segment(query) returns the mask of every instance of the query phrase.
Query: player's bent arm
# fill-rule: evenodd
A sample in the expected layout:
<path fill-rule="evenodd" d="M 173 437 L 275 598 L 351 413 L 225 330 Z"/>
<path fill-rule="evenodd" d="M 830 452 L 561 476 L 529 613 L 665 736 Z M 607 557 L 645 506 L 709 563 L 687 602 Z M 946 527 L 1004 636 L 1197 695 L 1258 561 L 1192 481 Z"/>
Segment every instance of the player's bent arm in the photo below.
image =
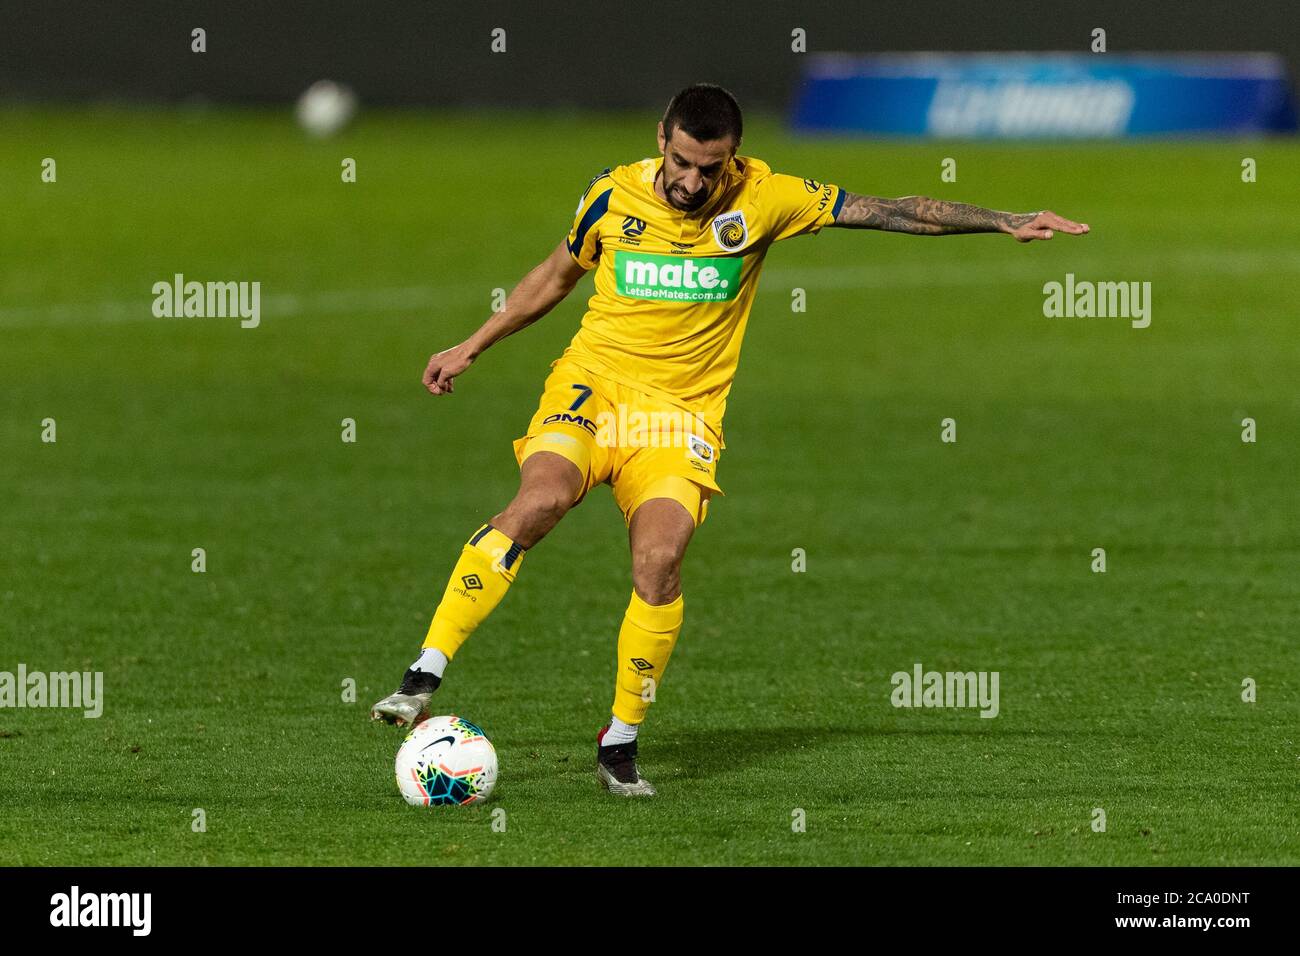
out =
<path fill-rule="evenodd" d="M 855 194 L 848 191 L 832 225 L 838 227 L 872 229 L 921 235 L 944 235 L 999 232 L 1011 235 L 1021 242 L 1051 239 L 1056 231 L 1077 235 L 1087 233 L 1090 226 L 1066 219 L 1050 211 L 1017 214 L 999 211 L 964 203 L 914 196 L 891 199 Z"/>
<path fill-rule="evenodd" d="M 587 270 L 577 264 L 569 254 L 566 243 L 562 241 L 546 259 L 527 274 L 510 293 L 502 309 L 494 314 L 463 343 L 432 356 L 422 379 L 427 389 L 436 395 L 454 391 L 454 378 L 465 370 L 484 351 L 500 340 L 521 330 L 544 316 L 569 294 Z"/>
<path fill-rule="evenodd" d="M 475 358 L 496 342 L 532 324 L 550 311 L 571 292 L 586 271 L 573 260 L 568 251 L 566 243 L 562 241 L 545 260 L 529 272 L 510 293 L 501 309 L 485 322 L 465 343 L 469 347 L 470 357 Z"/>

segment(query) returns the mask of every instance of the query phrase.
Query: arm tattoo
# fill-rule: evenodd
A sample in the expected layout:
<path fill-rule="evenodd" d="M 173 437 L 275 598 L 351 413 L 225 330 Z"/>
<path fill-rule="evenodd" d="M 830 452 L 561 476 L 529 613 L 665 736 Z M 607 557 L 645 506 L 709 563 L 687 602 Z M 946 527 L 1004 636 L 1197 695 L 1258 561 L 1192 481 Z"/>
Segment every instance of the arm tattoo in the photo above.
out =
<path fill-rule="evenodd" d="M 1036 213 L 1012 214 L 963 203 L 939 200 L 918 196 L 888 199 L 846 192 L 845 199 L 833 225 L 840 227 L 874 229 L 924 235 L 939 235 L 1010 231 L 1031 221 Z"/>

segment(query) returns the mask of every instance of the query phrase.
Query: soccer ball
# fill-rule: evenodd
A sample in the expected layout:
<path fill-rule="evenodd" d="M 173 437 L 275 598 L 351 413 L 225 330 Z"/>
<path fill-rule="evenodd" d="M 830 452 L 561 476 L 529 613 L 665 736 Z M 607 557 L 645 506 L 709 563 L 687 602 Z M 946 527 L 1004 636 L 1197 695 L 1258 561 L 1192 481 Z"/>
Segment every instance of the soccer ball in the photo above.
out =
<path fill-rule="evenodd" d="M 417 724 L 405 738 L 396 756 L 395 773 L 398 789 L 409 804 L 419 806 L 446 805 L 468 805 L 486 800 L 494 787 L 498 766 L 494 747 L 479 727 L 461 717 L 450 715 L 429 718 Z"/>
<path fill-rule="evenodd" d="M 326 138 L 338 132 L 350 122 L 357 110 L 357 97 L 349 87 L 327 80 L 320 80 L 309 87 L 298 99 L 296 107 L 296 117 L 302 128 L 314 137 Z"/>

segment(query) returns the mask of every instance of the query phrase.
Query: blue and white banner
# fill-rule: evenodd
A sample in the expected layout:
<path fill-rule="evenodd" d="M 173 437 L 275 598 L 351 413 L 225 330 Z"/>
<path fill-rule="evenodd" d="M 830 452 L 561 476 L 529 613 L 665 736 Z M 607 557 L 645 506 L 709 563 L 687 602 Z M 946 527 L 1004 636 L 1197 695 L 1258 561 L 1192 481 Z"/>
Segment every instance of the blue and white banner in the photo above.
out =
<path fill-rule="evenodd" d="M 1148 135 L 1242 135 L 1296 131 L 1296 111 L 1283 59 L 1273 54 L 1058 54 L 827 54 L 811 56 L 794 108 L 793 127 L 803 132 L 847 132 L 944 138 L 1106 138 Z"/>

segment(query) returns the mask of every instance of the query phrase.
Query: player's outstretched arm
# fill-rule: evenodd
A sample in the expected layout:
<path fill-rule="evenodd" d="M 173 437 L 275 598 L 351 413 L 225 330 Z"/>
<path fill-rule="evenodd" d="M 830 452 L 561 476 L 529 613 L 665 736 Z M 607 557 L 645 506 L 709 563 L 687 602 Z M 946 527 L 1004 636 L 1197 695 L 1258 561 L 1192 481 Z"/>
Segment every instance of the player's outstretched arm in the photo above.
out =
<path fill-rule="evenodd" d="M 549 257 L 529 272 L 510 293 L 502 309 L 494 314 L 465 342 L 432 356 L 421 380 L 431 394 L 438 395 L 454 392 L 454 378 L 466 370 L 482 352 L 498 341 L 528 326 L 546 314 L 569 294 L 586 271 L 573 260 L 562 241 Z"/>
<path fill-rule="evenodd" d="M 944 235 L 995 232 L 1007 233 L 1022 242 L 1051 239 L 1056 232 L 1078 235 L 1089 233 L 1088 224 L 1074 222 L 1049 211 L 1017 214 L 993 210 L 964 203 L 914 196 L 891 199 L 856 194 L 846 191 L 844 201 L 832 225 L 839 227 L 873 229 L 923 235 Z"/>

